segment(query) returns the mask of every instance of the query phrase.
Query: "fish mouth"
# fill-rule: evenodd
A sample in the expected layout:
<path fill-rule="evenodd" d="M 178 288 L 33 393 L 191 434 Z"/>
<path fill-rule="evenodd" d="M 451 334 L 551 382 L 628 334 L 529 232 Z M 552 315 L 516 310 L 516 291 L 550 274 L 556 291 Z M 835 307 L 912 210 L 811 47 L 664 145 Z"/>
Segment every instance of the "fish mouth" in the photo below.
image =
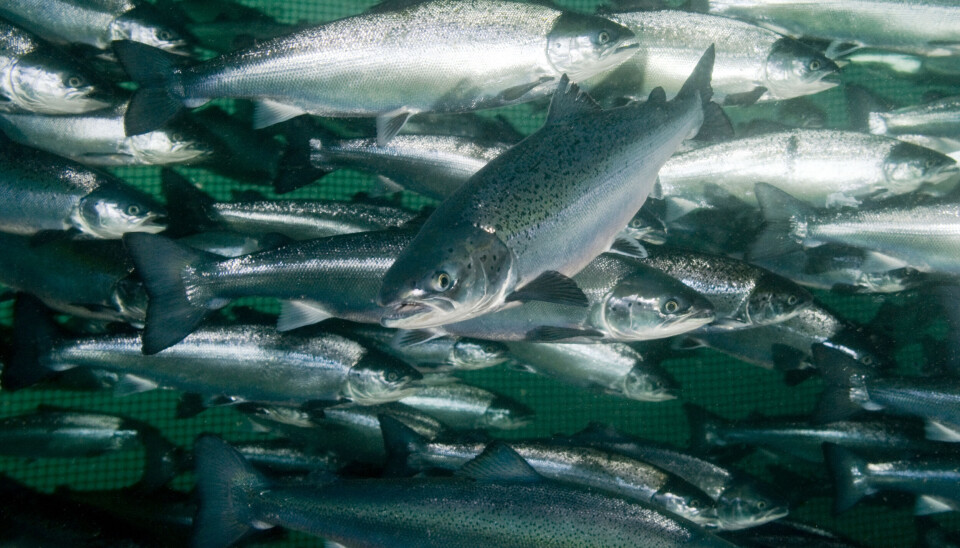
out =
<path fill-rule="evenodd" d="M 431 312 L 435 308 L 421 302 L 406 301 L 402 301 L 391 306 L 390 309 L 381 316 L 381 324 L 385 327 L 402 327 L 411 319 Z"/>
<path fill-rule="evenodd" d="M 838 85 L 842 83 L 841 75 L 839 71 L 835 71 L 824 74 L 818 80 L 819 82 L 833 85 L 834 86 Z"/>
<path fill-rule="evenodd" d="M 626 51 L 635 50 L 639 50 L 640 46 L 639 41 L 629 43 L 625 44 L 619 46 L 613 50 L 613 54 L 619 54 Z"/>

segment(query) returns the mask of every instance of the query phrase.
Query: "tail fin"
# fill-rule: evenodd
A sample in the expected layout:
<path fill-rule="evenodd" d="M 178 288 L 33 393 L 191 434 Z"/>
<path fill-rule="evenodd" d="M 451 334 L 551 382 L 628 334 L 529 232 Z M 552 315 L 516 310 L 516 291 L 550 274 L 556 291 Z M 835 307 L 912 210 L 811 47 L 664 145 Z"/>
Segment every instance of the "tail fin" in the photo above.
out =
<path fill-rule="evenodd" d="M 221 229 L 217 212 L 213 209 L 214 199 L 199 189 L 183 176 L 169 168 L 163 168 L 161 172 L 161 191 L 168 205 L 168 215 L 169 225 L 165 235 L 174 238 L 208 230 Z"/>
<path fill-rule="evenodd" d="M 181 471 L 185 468 L 186 456 L 182 450 L 164 437 L 159 430 L 152 426 L 138 421 L 133 421 L 135 427 L 140 433 L 140 438 L 145 450 L 146 459 L 142 477 L 138 484 L 139 488 L 147 492 L 152 492 L 162 487 Z"/>
<path fill-rule="evenodd" d="M 124 117 L 124 128 L 127 136 L 137 135 L 156 130 L 175 117 L 183 108 L 184 97 L 175 91 L 182 88 L 178 81 L 177 68 L 182 59 L 177 55 L 137 42 L 124 40 L 114 42 L 113 47 L 118 59 L 131 78 L 141 87 L 133 94 Z"/>
<path fill-rule="evenodd" d="M 767 183 L 756 183 L 755 188 L 755 194 L 759 203 L 766 225 L 753 244 L 750 251 L 750 258 L 759 259 L 779 256 L 802 249 L 801 243 L 792 232 L 797 220 L 813 214 L 814 210 L 810 205 Z"/>
<path fill-rule="evenodd" d="M 277 194 L 283 194 L 303 187 L 334 171 L 323 167 L 322 156 L 323 141 L 330 141 L 333 134 L 306 120 L 297 119 L 286 124 L 287 128 L 285 132 L 287 143 L 286 149 L 280 162 L 277 175 L 274 181 L 274 189 Z"/>
<path fill-rule="evenodd" d="M 817 344 L 812 347 L 814 362 L 821 373 L 824 381 L 824 387 L 814 417 L 816 421 L 823 423 L 844 420 L 863 410 L 862 404 L 870 400 L 864 385 L 864 379 L 872 373 L 863 368 L 852 358 L 843 352 L 833 349 L 821 344 Z"/>
<path fill-rule="evenodd" d="M 215 436 L 205 434 L 195 443 L 197 489 L 199 497 L 199 505 L 194 527 L 194 546 L 206 548 L 226 548 L 252 530 L 257 522 L 249 507 L 249 497 L 255 492 L 267 486 L 267 481 L 247 463 L 240 453 Z"/>
<path fill-rule="evenodd" d="M 824 456 L 834 483 L 834 513 L 840 513 L 852 507 L 862 498 L 875 492 L 869 482 L 869 477 L 866 472 L 867 462 L 852 452 L 839 446 L 827 443 L 823 445 Z"/>
<path fill-rule="evenodd" d="M 684 98 L 692 96 L 695 93 L 699 93 L 702 104 L 706 107 L 712 98 L 713 92 L 711 85 L 711 80 L 715 57 L 715 46 L 712 44 L 701 57 L 693 71 L 677 94 L 677 98 Z"/>
<path fill-rule="evenodd" d="M 154 354 L 180 341 L 192 332 L 217 306 L 209 299 L 197 298 L 193 300 L 187 297 L 195 285 L 188 279 L 186 268 L 203 262 L 220 260 L 217 256 L 193 249 L 162 236 L 143 233 L 126 234 L 124 242 L 144 283 L 149 299 L 142 348 L 144 354 Z"/>
<path fill-rule="evenodd" d="M 858 131 L 866 131 L 877 134 L 886 134 L 885 122 L 879 114 L 891 110 L 895 105 L 887 99 L 880 97 L 860 85 L 849 85 L 844 87 L 844 93 L 846 97 L 848 118 L 851 129 Z"/>
<path fill-rule="evenodd" d="M 718 142 L 732 140 L 735 136 L 733 124 L 720 105 L 714 102 L 709 102 L 704 105 L 704 120 L 699 131 L 694 140 L 708 142 Z"/>
<path fill-rule="evenodd" d="M 14 330 L 13 345 L 8 363 L 4 365 L 0 379 L 4 391 L 12 391 L 31 386 L 53 375 L 55 371 L 45 366 L 42 358 L 45 352 L 49 350 L 53 342 L 58 337 L 58 328 L 47 312 L 43 304 L 35 297 L 25 294 L 19 294 L 14 305 Z"/>
<path fill-rule="evenodd" d="M 721 432 L 724 426 L 730 423 L 726 419 L 708 411 L 703 407 L 686 402 L 683 407 L 687 416 L 690 432 L 689 449 L 694 452 L 702 454 L 708 453 L 726 445 Z"/>
<path fill-rule="evenodd" d="M 378 416 L 387 457 L 384 473 L 384 477 L 398 477 L 409 476 L 421 470 L 416 455 L 424 451 L 427 439 L 393 416 L 384 413 Z"/>

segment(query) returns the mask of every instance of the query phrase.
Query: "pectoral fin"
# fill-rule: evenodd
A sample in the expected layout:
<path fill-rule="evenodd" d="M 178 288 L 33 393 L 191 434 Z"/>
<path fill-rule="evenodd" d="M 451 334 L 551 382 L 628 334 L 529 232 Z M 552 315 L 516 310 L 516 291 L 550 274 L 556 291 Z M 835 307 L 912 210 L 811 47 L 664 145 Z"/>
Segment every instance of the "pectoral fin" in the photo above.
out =
<path fill-rule="evenodd" d="M 556 271 L 546 271 L 528 284 L 507 296 L 506 302 L 518 301 L 522 302 L 531 301 L 540 301 L 573 306 L 587 307 L 589 302 L 586 296 L 572 279 Z"/>

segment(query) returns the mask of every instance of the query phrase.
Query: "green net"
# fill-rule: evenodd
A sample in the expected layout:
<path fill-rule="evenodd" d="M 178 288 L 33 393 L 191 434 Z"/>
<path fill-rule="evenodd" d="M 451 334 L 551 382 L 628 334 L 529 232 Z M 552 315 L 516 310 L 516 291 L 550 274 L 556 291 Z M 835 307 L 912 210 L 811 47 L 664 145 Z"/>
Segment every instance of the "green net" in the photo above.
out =
<path fill-rule="evenodd" d="M 537 418 L 530 426 L 504 435 L 508 437 L 548 436 L 559 432 L 574 433 L 593 421 L 609 423 L 625 431 L 672 443 L 685 444 L 688 426 L 681 406 L 683 401 L 695 402 L 725 417 L 738 418 L 756 412 L 770 415 L 810 413 L 821 387 L 818 379 L 787 387 L 779 374 L 762 370 L 706 349 L 668 360 L 663 366 L 682 384 L 682 400 L 659 403 L 640 403 L 588 392 L 546 378 L 504 368 L 462 374 L 463 380 L 521 400 L 536 410 Z M 174 413 L 179 394 L 169 391 L 154 391 L 118 399 L 107 394 L 27 389 L 13 394 L 0 392 L 0 415 L 7 416 L 32 411 L 39 403 L 116 413 L 150 422 L 176 443 L 188 447 L 199 433 L 214 432 L 231 441 L 258 439 L 267 435 L 254 432 L 241 414 L 229 408 L 210 409 L 191 419 L 175 419 Z M 63 483 L 77 489 L 108 489 L 130 485 L 139 478 L 144 456 L 136 451 L 87 459 L 56 459 L 32 460 L 0 458 L 0 471 L 46 492 Z M 863 503 L 838 517 L 831 516 L 829 498 L 815 498 L 799 506 L 792 514 L 796 519 L 841 532 L 872 546 L 896 547 L 912 545 L 915 537 L 914 519 L 909 509 L 892 509 Z M 373 2 L 322 0 L 248 0 L 242 3 L 262 10 L 283 22 L 320 22 L 360 12 Z M 302 198 L 349 199 L 355 192 L 373 189 L 373 177 L 342 169 L 319 182 L 283 197 Z M 268 187 L 238 183 L 202 169 L 185 168 L 178 170 L 217 199 L 230 199 L 234 191 L 251 189 L 273 196 Z M 844 77 L 870 85 L 882 95 L 919 98 L 926 88 L 909 86 L 900 81 L 881 78 L 866 69 L 853 69 Z M 879 307 L 875 299 L 817 294 L 826 303 L 848 319 L 868 321 Z M 486 117 L 502 113 L 524 134 L 537 129 L 543 120 L 542 112 L 524 105 L 483 113 Z M 829 124 L 840 128 L 846 123 L 845 101 L 840 87 L 808 98 L 829 113 Z M 115 173 L 130 183 L 155 194 L 159 194 L 159 168 L 148 167 L 114 169 Z M 776 115 L 775 105 L 728 110 L 734 121 Z M 291 533 L 281 542 L 287 545 L 320 545 L 319 539 Z M 906 348 L 898 357 L 904 368 L 919 359 L 920 349 L 915 346 Z M 765 475 L 766 463 L 775 462 L 760 455 L 744 462 L 753 471 Z M 277 302 L 266 299 L 245 299 L 242 304 L 252 304 L 265 311 L 277 312 Z M 585 0 L 560 2 L 564 6 L 583 11 L 593 11 L 596 3 Z M 413 194 L 403 193 L 402 204 L 414 209 L 430 202 Z M 10 302 L 0 305 L 0 323 L 11 324 Z M 193 482 L 189 474 L 175 480 L 174 487 L 187 490 Z M 956 518 L 950 515 L 937 519 L 955 526 Z M 230 108 L 229 101 L 218 103 Z"/>

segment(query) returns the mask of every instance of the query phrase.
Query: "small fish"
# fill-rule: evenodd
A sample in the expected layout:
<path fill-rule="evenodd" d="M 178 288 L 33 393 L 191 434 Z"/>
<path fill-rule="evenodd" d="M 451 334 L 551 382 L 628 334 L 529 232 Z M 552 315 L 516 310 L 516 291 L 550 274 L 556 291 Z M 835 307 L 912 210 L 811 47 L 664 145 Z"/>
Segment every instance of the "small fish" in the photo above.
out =
<path fill-rule="evenodd" d="M 74 231 L 97 238 L 116 239 L 129 232 L 157 233 L 164 229 L 165 210 L 152 197 L 106 173 L 92 170 L 72 161 L 45 152 L 14 144 L 0 137 L 0 231 L 24 235 L 32 235 L 47 231 Z"/>
<path fill-rule="evenodd" d="M 868 116 L 869 131 L 873 134 L 895 136 L 903 134 L 918 134 L 933 137 L 944 137 L 960 139 L 960 96 L 942 98 L 925 104 L 905 107 L 887 112 L 871 112 Z"/>
<path fill-rule="evenodd" d="M 393 227 L 398 227 L 415 218 L 418 214 L 399 208 L 358 203 L 323 200 L 289 200 L 249 199 L 229 202 L 216 200 L 197 188 L 182 176 L 171 170 L 163 170 L 161 174 L 161 188 L 167 202 L 179 204 L 169 212 L 171 226 L 183 231 L 225 229 L 238 233 L 251 235 L 280 234 L 295 240 L 306 240 L 341 234 L 381 230 Z"/>
<path fill-rule="evenodd" d="M 239 454 L 217 438 L 206 436 L 197 441 L 199 508 L 194 544 L 214 548 L 229 546 L 255 526 L 282 526 L 321 536 L 345 545 L 411 546 L 456 548 L 483 545 L 527 547 L 546 546 L 568 547 L 594 545 L 657 546 L 668 548 L 683 546 L 711 547 L 732 546 L 691 523 L 643 503 L 627 501 L 591 490 L 585 490 L 543 478 L 508 446 L 494 443 L 451 478 L 411 478 L 360 480 L 339 480 L 317 487 L 271 487 Z"/>
<path fill-rule="evenodd" d="M 879 198 L 912 192 L 924 184 L 942 182 L 959 172 L 953 159 L 938 152 L 887 137 L 846 131 L 821 129 L 794 129 L 787 131 L 763 134 L 708 145 L 673 157 L 663 167 L 653 194 L 656 198 L 674 197 L 696 202 L 704 197 L 704 183 L 717 184 L 737 198 L 752 205 L 758 203 L 753 189 L 756 183 L 767 182 L 817 207 L 854 206 L 867 197 Z"/>
<path fill-rule="evenodd" d="M 133 263 L 126 257 L 121 242 L 113 240 L 57 240 L 38 244 L 29 237 L 0 233 L 0 247 L 5 251 L 0 256 L 0 283 L 10 289 L 27 292 L 37 297 L 46 305 L 59 311 L 90 319 L 124 322 L 142 328 L 147 308 L 147 295 L 141 282 L 132 275 Z"/>
<path fill-rule="evenodd" d="M 529 424 L 534 419 L 534 411 L 520 402 L 506 396 L 477 387 L 455 383 L 429 384 L 418 387 L 413 393 L 399 400 L 403 404 L 433 416 L 446 425 L 455 429 L 484 429 L 511 430 L 521 428 Z"/>
<path fill-rule="evenodd" d="M 81 62 L 68 56 L 29 33 L 0 19 L 0 96 L 0 112 L 17 113 L 30 112 L 44 114 L 76 114 L 105 108 L 114 101 L 114 91 L 112 86 L 101 78 L 95 71 Z"/>
<path fill-rule="evenodd" d="M 302 444 L 288 439 L 268 439 L 234 444 L 234 448 L 250 463 L 260 469 L 276 475 L 303 474 L 334 471 L 342 465 L 337 455 L 330 452 L 318 452 L 310 450 Z"/>
<path fill-rule="evenodd" d="M 499 309 L 509 302 L 533 300 L 585 305 L 585 295 L 570 278 L 606 249 L 639 210 L 655 180 L 658 170 L 683 140 L 692 137 L 700 130 L 711 93 L 709 83 L 715 50 L 709 48 L 677 97 L 668 103 L 662 91 L 653 93 L 649 102 L 601 111 L 593 100 L 564 78 L 556 91 L 544 127 L 486 165 L 437 208 L 386 274 L 377 302 L 391 310 L 380 321 L 386 327 L 425 328 L 468 319 Z"/>
<path fill-rule="evenodd" d="M 863 497 L 882 491 L 898 491 L 918 495 L 914 512 L 917 516 L 960 510 L 960 473 L 955 454 L 913 455 L 903 460 L 867 459 L 855 452 L 832 444 L 824 444 L 824 456 L 833 477 L 835 494 L 833 511 L 840 513 L 852 507 Z"/>
<path fill-rule="evenodd" d="M 641 47 L 637 53 L 605 77 L 601 75 L 590 81 L 599 83 L 586 86 L 594 94 L 615 90 L 626 96 L 645 96 L 656 86 L 662 86 L 669 97 L 677 92 L 705 49 L 714 43 L 716 49 L 716 58 L 711 83 L 717 100 L 733 104 L 769 100 L 782 100 L 816 93 L 835 87 L 839 82 L 839 66 L 811 47 L 761 27 L 724 17 L 673 10 L 604 13 L 606 17 L 630 29 L 638 38 Z"/>
<path fill-rule="evenodd" d="M 434 329 L 440 332 L 489 340 L 544 342 L 598 342 L 651 340 L 668 337 L 698 329 L 715 320 L 714 306 L 697 291 L 674 279 L 673 275 L 649 266 L 633 257 L 606 253 L 597 257 L 572 278 L 587 298 L 587 307 L 534 301 L 483 315 L 469 320 L 444 325 Z"/>
<path fill-rule="evenodd" d="M 146 459 L 143 476 L 139 485 L 145 489 L 157 489 L 179 472 L 183 457 L 175 446 L 161 435 L 160 431 L 144 422 L 113 415 L 48 407 L 40 407 L 37 412 L 7 417 L 0 420 L 0 451 L 4 456 L 24 458 L 84 458 L 119 452 L 142 447 L 145 451 Z"/>
<path fill-rule="evenodd" d="M 657 248 L 651 248 L 646 258 L 639 258 L 639 262 L 678 280 L 705 298 L 713 305 L 715 318 L 713 322 L 701 328 L 700 332 L 749 328 L 782 322 L 795 316 L 812 303 L 813 296 L 787 279 L 745 262 L 717 255 L 711 255 Z"/>
<path fill-rule="evenodd" d="M 549 94 L 564 73 L 577 81 L 622 62 L 636 51 L 636 40 L 628 29 L 599 17 L 562 12 L 544 5 L 494 0 L 434 0 L 400 7 L 367 12 L 289 34 L 188 67 L 181 67 L 168 55 L 133 42 L 121 42 L 114 47 L 127 72 L 142 85 L 126 117 L 127 134 L 134 135 L 157 128 L 184 107 L 194 108 L 216 98 L 252 99 L 259 102 L 253 127 L 263 127 L 306 113 L 329 116 L 378 116 L 378 143 L 387 144 L 411 114 L 424 111 L 461 112 L 525 102 Z M 478 62 L 478 55 L 485 55 L 486 62 Z"/>
<path fill-rule="evenodd" d="M 729 466 L 724 466 L 673 447 L 621 433 L 613 428 L 593 423 L 584 430 L 567 438 L 553 439 L 558 443 L 598 448 L 622 454 L 655 465 L 692 483 L 715 501 L 719 528 L 728 531 L 750 528 L 782 518 L 789 513 L 788 505 L 773 487 Z"/>
<path fill-rule="evenodd" d="M 566 383 L 638 401 L 657 402 L 676 399 L 679 385 L 665 370 L 646 359 L 638 352 L 626 344 L 612 343 L 593 345 L 557 343 L 536 343 L 514 342 L 507 345 L 514 358 L 524 370 L 553 377 Z"/>
<path fill-rule="evenodd" d="M 833 212 L 815 209 L 808 204 L 770 185 L 759 183 L 756 187 L 763 215 L 767 222 L 765 230 L 758 237 L 751 250 L 751 257 L 760 259 L 778 256 L 805 248 L 831 243 L 871 250 L 885 255 L 902 267 L 910 267 L 922 272 L 960 273 L 960 242 L 953 227 L 960 226 L 960 204 L 950 199 L 917 205 L 903 205 L 897 204 Z"/>
<path fill-rule="evenodd" d="M 130 0 L 94 0 L 79 2 L 68 0 L 55 0 L 39 4 L 31 0 L 9 0 L 0 5 L 0 16 L 55 44 L 83 44 L 101 50 L 109 49 L 112 42 L 120 40 L 131 40 L 180 55 L 188 55 L 190 43 L 185 33 L 172 24 L 152 4 Z"/>
<path fill-rule="evenodd" d="M 725 419 L 689 403 L 686 409 L 691 428 L 691 447 L 698 452 L 741 446 L 759 447 L 795 457 L 811 462 L 823 462 L 822 444 L 829 442 L 849 449 L 867 451 L 874 454 L 897 455 L 908 455 L 915 452 L 931 451 L 943 446 L 941 442 L 930 441 L 925 438 L 923 424 L 919 421 L 898 419 L 894 417 L 866 420 L 843 420 L 820 423 L 813 422 L 809 417 L 772 417 L 756 416 L 734 421 Z"/>
<path fill-rule="evenodd" d="M 272 328 L 256 325 L 217 326 L 200 330 L 177 345 L 158 355 L 143 355 L 140 334 L 115 334 L 73 337 L 59 333 L 56 325 L 31 303 L 18 300 L 15 312 L 17 345 L 14 356 L 3 370 L 3 386 L 10 389 L 32 385 L 57 370 L 82 368 L 112 371 L 123 377 L 115 388 L 115 394 L 136 393 L 158 388 L 173 388 L 206 396 L 210 404 L 249 401 L 299 405 L 312 401 L 352 401 L 369 404 L 393 401 L 409 393 L 413 383 L 423 376 L 405 364 L 340 336 L 328 334 L 312 334 L 304 337 L 277 334 Z"/>
<path fill-rule="evenodd" d="M 834 49 L 841 51 L 859 46 L 873 46 L 891 50 L 935 56 L 951 56 L 960 52 L 960 37 L 953 22 L 960 16 L 957 5 L 949 0 L 856 0 L 839 4 L 824 5 L 814 2 L 785 2 L 778 0 L 708 0 L 705 7 L 708 13 L 749 21 L 794 37 L 817 38 L 833 41 Z"/>
<path fill-rule="evenodd" d="M 591 448 L 556 445 L 540 440 L 518 441 L 510 442 L 510 447 L 539 474 L 546 478 L 580 487 L 593 489 L 630 500 L 645 502 L 706 527 L 715 527 L 717 523 L 716 512 L 711 499 L 704 493 L 681 478 L 647 463 L 618 454 Z M 384 417 L 381 421 L 389 459 L 386 470 L 407 475 L 433 468 L 457 470 L 483 452 L 488 442 L 450 441 L 429 441 L 390 417 Z"/>
<path fill-rule="evenodd" d="M 802 523 L 785 520 L 778 521 L 730 534 L 724 534 L 723 537 L 743 548 L 864 548 L 861 544 L 833 532 Z"/>
<path fill-rule="evenodd" d="M 52 116 L 33 114 L 0 114 L 0 128 L 11 139 L 21 144 L 33 147 L 92 166 L 151 165 L 193 164 L 203 162 L 215 154 L 214 139 L 198 128 L 189 124 L 171 124 L 164 128 L 144 134 L 127 137 L 123 128 L 123 117 L 129 103 L 120 103 L 115 106 L 88 113 Z"/>

